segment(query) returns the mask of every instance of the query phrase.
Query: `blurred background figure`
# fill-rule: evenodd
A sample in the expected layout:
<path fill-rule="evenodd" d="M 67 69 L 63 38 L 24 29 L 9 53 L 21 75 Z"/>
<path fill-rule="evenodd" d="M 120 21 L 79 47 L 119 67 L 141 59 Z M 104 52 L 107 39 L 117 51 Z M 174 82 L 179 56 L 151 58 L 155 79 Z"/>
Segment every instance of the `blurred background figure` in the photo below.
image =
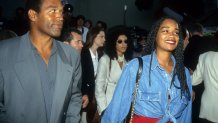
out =
<path fill-rule="evenodd" d="M 107 26 L 106 22 L 102 21 L 100 21 L 100 20 L 96 22 L 96 26 L 99 27 L 104 28 L 102 29 L 107 30 Z"/>
<path fill-rule="evenodd" d="M 0 41 L 6 39 L 12 38 L 17 36 L 18 35 L 14 32 L 10 30 L 1 30 L 0 33 Z"/>
<path fill-rule="evenodd" d="M 28 31 L 29 27 L 28 22 L 26 17 L 26 13 L 24 8 L 20 7 L 18 7 L 15 11 L 15 16 L 13 20 L 12 21 L 12 26 L 9 28 L 12 30 L 19 36 L 23 35 L 24 34 Z"/>
<path fill-rule="evenodd" d="M 89 20 L 85 20 L 84 25 L 86 27 L 89 29 L 93 28 L 92 27 L 92 21 L 88 19 Z"/>
<path fill-rule="evenodd" d="M 189 43 L 189 39 L 190 35 L 188 29 L 186 27 L 182 27 L 182 33 L 184 41 L 184 45 L 183 47 L 184 51 L 185 49 Z"/>
<path fill-rule="evenodd" d="M 65 28 L 72 27 L 76 25 L 75 22 L 76 24 L 75 20 L 76 22 L 74 15 L 73 17 L 73 13 L 74 7 L 70 4 L 65 4 L 63 10 L 64 23 L 63 28 Z"/>
<path fill-rule="evenodd" d="M 134 49 L 133 58 L 138 57 L 143 55 L 145 45 L 146 39 L 146 37 L 142 35 L 138 37 L 134 43 Z"/>
<path fill-rule="evenodd" d="M 82 32 L 82 38 L 85 44 L 86 40 L 86 37 L 89 30 L 87 27 L 84 27 L 85 17 L 82 15 L 78 15 L 76 18 L 76 28 Z"/>
<path fill-rule="evenodd" d="M 76 19 L 73 17 L 73 13 L 74 7 L 70 4 L 64 4 L 63 11 L 63 17 L 64 19 L 63 26 L 62 30 L 61 35 L 58 39 L 62 41 L 63 39 L 63 37 L 61 36 L 66 35 L 66 32 L 67 32 L 71 29 L 68 28 L 71 28 L 76 25 L 75 23 Z M 64 32 L 65 34 L 63 34 Z"/>

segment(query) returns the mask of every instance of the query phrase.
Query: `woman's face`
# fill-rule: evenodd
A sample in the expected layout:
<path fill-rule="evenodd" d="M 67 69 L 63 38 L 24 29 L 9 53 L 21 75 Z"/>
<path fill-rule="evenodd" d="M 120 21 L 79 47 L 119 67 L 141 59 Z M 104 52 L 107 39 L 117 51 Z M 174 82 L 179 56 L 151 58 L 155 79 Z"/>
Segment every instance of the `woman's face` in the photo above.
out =
<path fill-rule="evenodd" d="M 160 27 L 157 34 L 156 39 L 156 50 L 159 51 L 171 52 L 177 47 L 179 40 L 179 26 L 176 21 L 175 21 L 171 19 L 165 19 L 160 26 Z"/>
<path fill-rule="evenodd" d="M 118 36 L 118 38 L 116 42 L 116 51 L 118 55 L 123 55 L 125 53 L 128 46 L 127 43 L 128 43 L 127 40 L 127 36 L 125 35 L 122 35 Z"/>
<path fill-rule="evenodd" d="M 104 31 L 100 31 L 98 35 L 96 36 L 94 40 L 94 44 L 98 47 L 103 47 L 105 42 L 105 32 Z"/>

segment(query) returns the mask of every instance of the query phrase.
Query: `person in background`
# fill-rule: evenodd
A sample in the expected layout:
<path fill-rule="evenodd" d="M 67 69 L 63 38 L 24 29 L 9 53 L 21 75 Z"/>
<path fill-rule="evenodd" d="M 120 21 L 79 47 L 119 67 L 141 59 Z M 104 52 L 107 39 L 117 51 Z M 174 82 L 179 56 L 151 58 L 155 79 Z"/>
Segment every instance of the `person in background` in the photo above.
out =
<path fill-rule="evenodd" d="M 206 36 L 203 35 L 203 26 L 199 23 L 195 23 L 191 25 L 190 25 L 189 29 L 188 29 L 190 33 L 189 43 L 185 49 L 184 52 L 184 62 L 185 66 L 194 71 L 198 62 L 198 57 L 199 59 L 200 54 L 202 54 L 210 50 L 211 50 L 211 42 L 212 42 L 210 37 Z"/>
<path fill-rule="evenodd" d="M 89 30 L 88 28 L 84 26 L 85 17 L 82 15 L 78 15 L 76 18 L 76 28 L 82 32 L 82 38 L 85 44 L 86 40 L 87 34 Z"/>
<path fill-rule="evenodd" d="M 192 76 L 192 84 L 194 85 L 198 85 L 203 82 L 204 82 L 204 86 L 205 88 L 202 95 L 200 106 L 200 110 L 199 119 L 198 123 L 217 123 L 218 121 L 218 107 L 216 106 L 218 102 L 218 100 L 215 98 L 218 97 L 218 70 L 217 72 L 218 64 L 217 62 L 218 58 L 218 50 L 214 51 L 210 51 L 200 55 L 197 66 Z"/>
<path fill-rule="evenodd" d="M 75 48 L 80 54 L 83 47 L 82 35 L 81 31 L 80 31 L 75 28 L 68 28 L 65 33 L 64 31 L 63 34 L 61 37 L 61 41 L 62 41 L 67 44 L 74 48 Z"/>
<path fill-rule="evenodd" d="M 140 35 L 135 41 L 133 44 L 134 44 L 134 47 L 133 58 L 139 57 L 143 56 L 145 43 L 146 41 L 146 36 L 142 35 Z"/>
<path fill-rule="evenodd" d="M 190 35 L 188 29 L 184 27 L 182 27 L 182 32 L 184 41 L 184 45 L 183 47 L 184 51 L 185 49 L 189 43 L 189 39 Z"/>
<path fill-rule="evenodd" d="M 73 17 L 73 13 L 74 7 L 70 4 L 64 4 L 63 9 L 63 20 L 64 18 L 63 26 L 61 34 L 61 36 L 57 39 L 62 40 L 62 36 L 65 35 L 62 33 L 65 33 L 69 31 L 70 29 L 68 28 L 71 28 L 75 26 L 76 20 L 74 16 Z"/>
<path fill-rule="evenodd" d="M 98 113 L 101 115 L 104 110 L 106 109 L 109 104 L 111 100 L 118 81 L 122 72 L 123 69 L 127 62 L 131 59 L 132 53 L 132 44 L 131 42 L 129 33 L 127 29 L 123 26 L 115 26 L 108 30 L 108 32 L 106 36 L 105 53 L 101 58 L 99 61 L 95 86 L 95 97 L 96 97 Z"/>
<path fill-rule="evenodd" d="M 0 31 L 0 41 L 11 38 L 15 37 L 18 35 L 16 33 L 10 30 L 4 29 Z"/>
<path fill-rule="evenodd" d="M 90 20 L 85 20 L 84 25 L 86 27 L 89 29 L 93 28 L 92 27 L 92 21 Z"/>
<path fill-rule="evenodd" d="M 183 64 L 183 39 L 181 36 L 181 29 L 178 22 L 171 18 L 167 17 L 163 17 L 156 22 L 152 27 L 147 40 L 145 44 L 145 53 L 146 55 L 142 57 L 143 63 L 143 68 L 141 78 L 139 81 L 139 86 L 137 86 L 138 90 L 136 94 L 136 101 L 134 105 L 133 103 L 134 108 L 133 113 L 132 123 L 191 123 L 191 115 L 192 103 L 191 94 L 192 90 L 191 81 L 190 75 L 188 69 L 185 68 Z M 139 64 L 137 59 L 133 59 L 132 61 L 128 62 L 122 73 L 117 86 L 112 100 L 105 112 L 102 119 L 101 123 L 121 123 L 126 117 L 130 109 L 131 102 L 133 98 L 133 94 L 136 87 L 136 75 L 138 70 Z"/>
<path fill-rule="evenodd" d="M 204 36 L 203 27 L 200 23 L 193 23 L 195 24 L 191 24 L 188 29 L 190 33 L 189 43 L 185 49 L 184 52 L 184 65 L 192 71 L 194 71 L 196 68 L 200 54 L 202 54 L 212 49 L 212 41 L 211 37 L 207 36 Z M 199 117 L 201 101 L 201 97 L 204 89 L 204 86 L 203 81 L 201 84 L 194 86 L 193 85 L 193 89 L 195 97 L 193 104 L 192 111 L 192 122 L 195 123 L 199 123 Z"/>
<path fill-rule="evenodd" d="M 69 29 L 65 31 L 61 37 L 62 37 L 61 40 L 65 42 L 63 43 L 65 43 L 76 49 L 80 54 L 83 47 L 82 35 L 81 31 L 80 31 L 75 28 L 67 28 Z M 82 109 L 85 109 L 87 106 L 89 102 L 88 95 L 86 94 L 82 96 Z M 80 123 L 87 123 L 87 118 L 86 113 L 87 112 L 83 111 L 82 110 L 81 119 Z"/>
<path fill-rule="evenodd" d="M 100 21 L 100 20 L 96 22 L 96 26 L 99 27 L 103 28 L 106 32 L 107 28 L 107 26 L 106 22 L 102 21 Z"/>
<path fill-rule="evenodd" d="M 195 86 L 203 83 L 205 87 L 205 88 L 203 91 L 202 100 L 201 98 L 200 105 L 200 111 L 198 123 L 209 123 L 218 122 L 217 116 L 218 110 L 216 106 L 217 102 L 216 98 L 213 97 L 217 97 L 217 87 L 218 81 L 216 69 L 218 64 L 217 65 L 218 45 L 218 32 L 217 32 L 213 35 L 212 39 L 213 45 L 212 50 L 200 55 L 197 66 L 192 76 L 192 84 Z"/>
<path fill-rule="evenodd" d="M 105 31 L 101 28 L 97 27 L 93 27 L 88 33 L 87 36 L 87 40 L 82 50 L 81 55 L 82 73 L 82 94 L 84 95 L 88 95 L 89 101 L 89 103 L 86 109 L 83 110 L 87 111 L 87 119 L 88 123 L 99 123 L 99 116 L 96 114 L 98 114 L 96 110 L 97 110 L 96 102 L 94 94 L 95 90 L 95 80 L 97 71 L 98 63 L 99 60 L 103 53 L 104 52 L 100 50 L 100 47 L 103 47 L 105 42 Z"/>
<path fill-rule="evenodd" d="M 0 123 L 78 123 L 80 119 L 80 114 L 82 99 L 80 88 L 81 88 L 81 70 L 80 57 L 78 52 L 69 46 L 53 38 L 60 36 L 63 23 L 63 15 L 62 17 L 63 7 L 60 0 L 28 0 L 26 3 L 26 8 L 30 26 L 30 30 L 25 34 L 21 36 L 6 40 L 0 42 Z"/>
<path fill-rule="evenodd" d="M 28 28 L 28 23 L 25 13 L 25 9 L 21 7 L 18 7 L 15 11 L 15 16 L 13 20 L 12 21 L 12 22 L 8 28 L 13 31 L 19 36 L 20 36 L 26 33 L 27 32 L 29 27 Z"/>

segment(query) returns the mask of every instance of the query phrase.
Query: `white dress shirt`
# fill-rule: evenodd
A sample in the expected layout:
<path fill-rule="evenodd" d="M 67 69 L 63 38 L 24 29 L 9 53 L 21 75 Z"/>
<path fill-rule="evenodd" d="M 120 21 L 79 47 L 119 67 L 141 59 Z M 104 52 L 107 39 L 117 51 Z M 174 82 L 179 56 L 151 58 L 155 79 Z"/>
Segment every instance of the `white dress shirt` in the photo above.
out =
<path fill-rule="evenodd" d="M 83 26 L 82 28 L 76 28 L 82 32 L 82 39 L 85 44 L 86 41 L 87 34 L 89 30 L 88 28 Z"/>
<path fill-rule="evenodd" d="M 92 49 L 89 49 L 91 56 L 94 69 L 94 75 L 96 76 L 98 64 L 98 55 L 97 50 L 95 55 L 91 50 Z"/>

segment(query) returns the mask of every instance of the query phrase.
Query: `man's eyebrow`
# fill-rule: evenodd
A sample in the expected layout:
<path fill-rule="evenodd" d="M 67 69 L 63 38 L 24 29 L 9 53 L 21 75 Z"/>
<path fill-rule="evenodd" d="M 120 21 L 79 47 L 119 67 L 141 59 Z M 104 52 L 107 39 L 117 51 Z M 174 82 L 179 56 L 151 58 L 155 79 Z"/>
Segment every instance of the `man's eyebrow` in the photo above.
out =
<path fill-rule="evenodd" d="M 168 26 L 162 26 L 164 27 L 160 27 L 160 29 L 169 28 L 171 27 Z M 175 30 L 179 30 L 179 28 L 175 28 Z"/>
<path fill-rule="evenodd" d="M 58 8 L 58 6 L 54 5 L 50 5 L 46 8 Z"/>

